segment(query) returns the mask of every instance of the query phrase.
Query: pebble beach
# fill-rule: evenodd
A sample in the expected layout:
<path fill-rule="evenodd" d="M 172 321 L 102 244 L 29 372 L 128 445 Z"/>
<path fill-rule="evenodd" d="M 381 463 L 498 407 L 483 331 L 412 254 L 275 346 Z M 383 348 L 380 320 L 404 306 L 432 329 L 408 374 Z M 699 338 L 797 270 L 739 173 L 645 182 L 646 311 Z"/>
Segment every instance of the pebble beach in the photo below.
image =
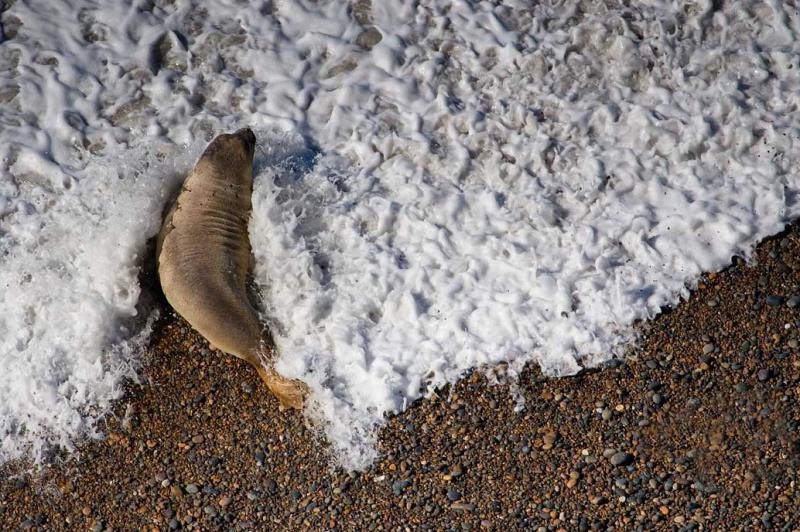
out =
<path fill-rule="evenodd" d="M 323 436 L 296 411 L 281 412 L 252 369 L 236 359 L 209 350 L 205 341 L 164 307 L 146 352 L 141 384 L 130 383 L 103 427 L 105 437 L 81 443 L 77 452 L 38 470 L 20 462 L 5 465 L 0 476 L 0 530 L 661 530 L 797 530 L 800 397 L 800 229 L 797 225 L 761 244 L 749 263 L 738 259 L 724 272 L 703 276 L 687 301 L 638 327 L 639 341 L 625 356 L 567 378 L 546 378 L 533 366 L 512 380 L 501 367 L 473 372 L 390 418 L 380 435 L 378 460 L 363 472 L 335 469 Z"/>

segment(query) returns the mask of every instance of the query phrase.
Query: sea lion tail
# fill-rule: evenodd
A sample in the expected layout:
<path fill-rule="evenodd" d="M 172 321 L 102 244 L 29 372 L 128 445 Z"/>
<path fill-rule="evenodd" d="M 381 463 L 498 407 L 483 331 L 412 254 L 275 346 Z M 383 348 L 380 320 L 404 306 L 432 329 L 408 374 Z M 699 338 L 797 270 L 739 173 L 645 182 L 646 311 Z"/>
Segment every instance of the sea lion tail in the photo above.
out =
<path fill-rule="evenodd" d="M 255 358 L 250 363 L 255 367 L 263 381 L 279 401 L 279 407 L 281 411 L 290 408 L 302 409 L 306 398 L 309 392 L 307 385 L 301 381 L 296 379 L 291 379 L 281 376 L 273 367 L 274 362 L 268 354 L 271 350 L 263 349 L 259 349 Z"/>

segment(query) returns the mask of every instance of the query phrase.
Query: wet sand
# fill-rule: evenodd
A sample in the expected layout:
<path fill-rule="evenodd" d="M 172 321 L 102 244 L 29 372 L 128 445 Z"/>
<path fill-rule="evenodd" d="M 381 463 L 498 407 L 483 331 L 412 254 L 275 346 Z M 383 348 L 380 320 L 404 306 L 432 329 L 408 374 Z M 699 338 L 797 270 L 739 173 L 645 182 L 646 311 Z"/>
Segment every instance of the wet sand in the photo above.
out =
<path fill-rule="evenodd" d="M 518 384 L 526 406 L 516 413 L 508 384 L 492 385 L 477 371 L 391 419 L 381 434 L 381 460 L 366 472 L 349 474 L 331 467 L 324 441 L 294 412 L 281 412 L 248 364 L 215 352 L 179 318 L 164 310 L 144 359 L 143 386 L 132 384 L 107 425 L 105 440 L 82 443 L 79 456 L 34 474 L 13 474 L 27 465 L 6 466 L 0 473 L 0 529 L 59 530 L 420 530 L 518 529 L 523 530 L 682 530 L 799 529 L 800 516 L 797 480 L 800 457 L 800 296 L 800 254 L 800 226 L 761 243 L 751 265 L 739 260 L 725 272 L 705 276 L 689 300 L 640 327 L 641 342 L 623 359 L 566 379 L 546 379 L 534 368 L 525 369 Z"/>

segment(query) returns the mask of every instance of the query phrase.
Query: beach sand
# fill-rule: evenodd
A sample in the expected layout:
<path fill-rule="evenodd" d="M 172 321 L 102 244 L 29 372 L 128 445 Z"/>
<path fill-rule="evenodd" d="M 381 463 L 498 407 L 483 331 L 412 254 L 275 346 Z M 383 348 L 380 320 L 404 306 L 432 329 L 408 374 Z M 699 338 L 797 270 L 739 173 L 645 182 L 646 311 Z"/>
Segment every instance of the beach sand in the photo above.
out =
<path fill-rule="evenodd" d="M 570 378 L 548 379 L 529 367 L 518 380 L 525 407 L 516 413 L 508 384 L 490 385 L 479 371 L 392 417 L 380 437 L 380 459 L 366 472 L 350 473 L 333 468 L 324 442 L 298 412 L 281 412 L 250 366 L 214 351 L 179 318 L 164 308 L 145 358 L 141 385 L 131 384 L 105 428 L 105 440 L 83 442 L 77 455 L 34 474 L 14 474 L 29 469 L 27 464 L 6 465 L 0 476 L 0 530 L 44 530 L 324 530 L 465 530 L 474 529 L 576 530 L 759 529 L 794 530 L 800 528 L 797 476 L 800 465 L 800 298 L 791 299 L 800 292 L 800 225 L 762 243 L 749 265 L 740 260 L 723 272 L 705 276 L 689 300 L 640 327 L 641 341 L 626 357 Z"/>

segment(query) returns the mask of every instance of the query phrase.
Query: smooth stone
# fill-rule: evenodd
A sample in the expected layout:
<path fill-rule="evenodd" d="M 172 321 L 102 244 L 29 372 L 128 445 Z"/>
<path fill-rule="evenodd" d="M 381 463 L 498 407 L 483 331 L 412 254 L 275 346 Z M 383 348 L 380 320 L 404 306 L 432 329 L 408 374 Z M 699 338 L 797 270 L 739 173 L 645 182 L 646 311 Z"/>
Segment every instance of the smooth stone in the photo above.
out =
<path fill-rule="evenodd" d="M 461 498 L 461 494 L 457 491 L 452 489 L 448 489 L 450 490 L 447 490 L 447 496 L 450 501 L 457 501 Z"/>
<path fill-rule="evenodd" d="M 396 480 L 392 485 L 392 491 L 394 495 L 398 496 L 402 494 L 405 490 L 407 488 L 412 485 L 412 481 L 409 479 Z"/>
<path fill-rule="evenodd" d="M 451 506 L 452 510 L 461 511 L 471 512 L 475 510 L 475 505 L 471 503 L 458 502 L 454 502 Z"/>
<path fill-rule="evenodd" d="M 782 304 L 783 302 L 783 298 L 779 296 L 770 295 L 772 296 L 766 296 L 766 304 L 770 306 L 778 306 Z"/>
<path fill-rule="evenodd" d="M 609 460 L 612 465 L 617 466 L 624 466 L 633 463 L 634 457 L 628 453 L 620 451 L 612 455 Z"/>

